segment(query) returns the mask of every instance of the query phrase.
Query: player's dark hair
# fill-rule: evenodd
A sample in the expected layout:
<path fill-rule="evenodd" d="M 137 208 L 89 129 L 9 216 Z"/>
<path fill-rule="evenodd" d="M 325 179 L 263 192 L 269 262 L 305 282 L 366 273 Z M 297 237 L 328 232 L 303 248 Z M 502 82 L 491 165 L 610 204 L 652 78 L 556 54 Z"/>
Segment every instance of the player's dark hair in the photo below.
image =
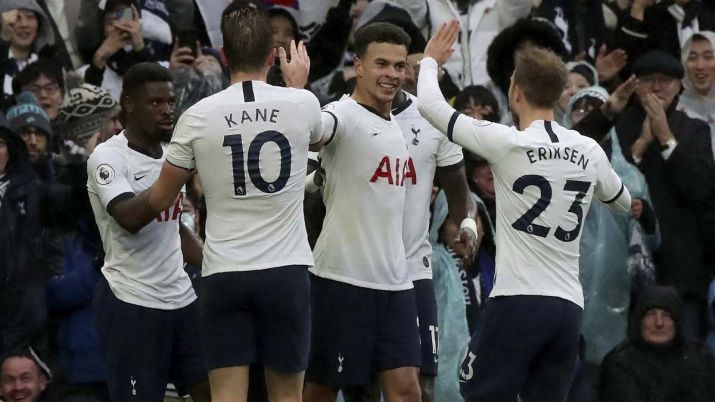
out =
<path fill-rule="evenodd" d="M 532 46 L 528 46 L 518 51 L 515 58 L 514 82 L 522 91 L 527 101 L 535 107 L 552 108 L 560 98 L 567 81 L 568 71 L 561 58 L 549 50 Z"/>
<path fill-rule="evenodd" d="M 232 3 L 223 12 L 221 20 L 221 30 L 223 37 L 223 49 L 231 72 L 251 72 L 260 71 L 273 48 L 272 43 L 273 32 L 269 17 L 264 11 L 254 7 L 240 7 Z"/>
<path fill-rule="evenodd" d="M 375 22 L 366 25 L 360 28 L 355 32 L 353 48 L 356 56 L 361 59 L 364 57 L 370 43 L 386 43 L 399 45 L 403 45 L 406 49 L 410 47 L 411 39 L 405 30 L 393 24 L 385 22 Z"/>
<path fill-rule="evenodd" d="M 13 78 L 12 85 L 13 94 L 18 95 L 23 91 L 23 87 L 30 85 L 38 79 L 42 75 L 46 77 L 51 81 L 56 82 L 60 88 L 61 93 L 64 95 L 65 91 L 64 84 L 64 79 L 61 66 L 53 62 L 46 59 L 42 59 L 28 65 Z"/>
<path fill-rule="evenodd" d="M 143 90 L 146 84 L 158 82 L 173 82 L 172 77 L 169 70 L 158 64 L 153 62 L 143 62 L 135 65 L 130 68 L 123 77 L 122 88 L 120 99 L 121 112 L 120 113 L 120 121 L 125 125 L 126 118 L 123 105 L 125 97 L 130 96 L 135 96 L 139 90 Z"/>

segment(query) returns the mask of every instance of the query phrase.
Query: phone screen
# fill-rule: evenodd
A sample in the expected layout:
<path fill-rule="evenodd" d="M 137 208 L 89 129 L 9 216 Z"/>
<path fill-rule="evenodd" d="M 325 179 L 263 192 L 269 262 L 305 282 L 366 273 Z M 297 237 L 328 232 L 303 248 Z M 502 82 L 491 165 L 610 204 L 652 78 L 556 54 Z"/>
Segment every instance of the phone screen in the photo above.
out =
<path fill-rule="evenodd" d="M 126 7 L 121 10 L 116 11 L 116 16 L 117 20 L 133 20 L 133 16 L 132 9 L 128 7 Z"/>

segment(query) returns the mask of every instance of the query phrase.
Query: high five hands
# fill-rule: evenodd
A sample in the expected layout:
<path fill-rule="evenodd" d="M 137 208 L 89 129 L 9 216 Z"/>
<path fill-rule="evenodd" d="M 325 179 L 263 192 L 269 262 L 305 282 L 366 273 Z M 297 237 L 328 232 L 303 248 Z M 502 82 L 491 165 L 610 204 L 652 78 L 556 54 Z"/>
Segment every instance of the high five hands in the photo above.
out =
<path fill-rule="evenodd" d="M 308 80 L 310 68 L 310 59 L 308 55 L 307 50 L 303 42 L 301 40 L 296 47 L 295 41 L 291 41 L 290 48 L 290 60 L 283 47 L 278 48 L 280 63 L 280 68 L 287 87 L 298 88 L 304 88 Z"/>
<path fill-rule="evenodd" d="M 451 56 L 454 51 L 452 46 L 458 37 L 460 32 L 459 22 L 456 19 L 442 25 L 439 29 L 430 39 L 425 48 L 424 55 L 426 57 L 430 57 L 436 60 L 439 65 L 443 65 Z"/>

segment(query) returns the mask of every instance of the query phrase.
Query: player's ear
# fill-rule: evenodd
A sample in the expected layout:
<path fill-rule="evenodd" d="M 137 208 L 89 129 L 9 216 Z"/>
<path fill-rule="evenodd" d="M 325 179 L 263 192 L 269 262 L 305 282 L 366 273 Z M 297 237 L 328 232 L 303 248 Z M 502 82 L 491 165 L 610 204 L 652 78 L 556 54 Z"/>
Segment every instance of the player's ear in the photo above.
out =
<path fill-rule="evenodd" d="M 128 95 L 123 95 L 120 101 L 121 109 L 127 114 L 132 113 L 134 108 L 134 102 L 132 98 Z"/>
<path fill-rule="evenodd" d="M 278 50 L 275 46 L 271 51 L 266 61 L 266 65 L 270 67 L 272 67 L 275 63 L 276 58 L 278 55 Z"/>
<path fill-rule="evenodd" d="M 362 76 L 362 68 L 363 70 L 362 61 L 356 56 L 354 56 L 354 68 L 357 75 L 358 76 Z"/>
<path fill-rule="evenodd" d="M 221 46 L 220 51 L 220 56 L 221 62 L 224 66 L 228 65 L 228 63 L 227 58 L 225 54 L 224 48 L 225 47 Z"/>

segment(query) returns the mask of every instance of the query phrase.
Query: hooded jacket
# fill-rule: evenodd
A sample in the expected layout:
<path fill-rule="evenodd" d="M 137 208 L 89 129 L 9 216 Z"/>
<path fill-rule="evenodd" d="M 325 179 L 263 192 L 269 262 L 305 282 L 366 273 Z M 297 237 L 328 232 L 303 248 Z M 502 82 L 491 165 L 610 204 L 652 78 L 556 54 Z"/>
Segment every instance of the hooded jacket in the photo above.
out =
<path fill-rule="evenodd" d="M 715 360 L 709 350 L 703 346 L 684 341 L 681 336 L 682 307 L 683 303 L 675 289 L 671 287 L 659 286 L 650 286 L 640 295 L 632 315 L 627 339 L 605 357 L 601 372 L 600 400 L 612 402 L 679 402 L 710 402 L 715 400 Z M 657 307 L 669 312 L 675 324 L 676 332 L 675 338 L 667 345 L 657 346 L 646 343 L 641 334 L 641 321 L 648 311 Z"/>
<path fill-rule="evenodd" d="M 683 91 L 681 95 L 676 109 L 685 113 L 690 117 L 701 119 L 709 124 L 711 132 L 711 146 L 715 158 L 715 83 L 711 88 L 708 94 L 704 95 L 699 94 L 694 88 L 690 78 L 687 73 L 687 61 L 693 41 L 691 36 L 682 46 L 681 57 L 681 61 L 686 71 L 686 74 L 682 81 Z M 715 32 L 708 31 L 697 32 L 701 36 L 705 37 L 715 49 Z"/>
<path fill-rule="evenodd" d="M 53 46 L 55 43 L 55 37 L 49 17 L 47 15 L 37 2 L 36 0 L 2 0 L 0 3 L 0 14 L 10 10 L 21 9 L 33 11 L 38 17 L 38 22 L 39 22 L 37 35 L 35 40 L 33 43 L 33 53 L 38 53 L 46 46 Z"/>

